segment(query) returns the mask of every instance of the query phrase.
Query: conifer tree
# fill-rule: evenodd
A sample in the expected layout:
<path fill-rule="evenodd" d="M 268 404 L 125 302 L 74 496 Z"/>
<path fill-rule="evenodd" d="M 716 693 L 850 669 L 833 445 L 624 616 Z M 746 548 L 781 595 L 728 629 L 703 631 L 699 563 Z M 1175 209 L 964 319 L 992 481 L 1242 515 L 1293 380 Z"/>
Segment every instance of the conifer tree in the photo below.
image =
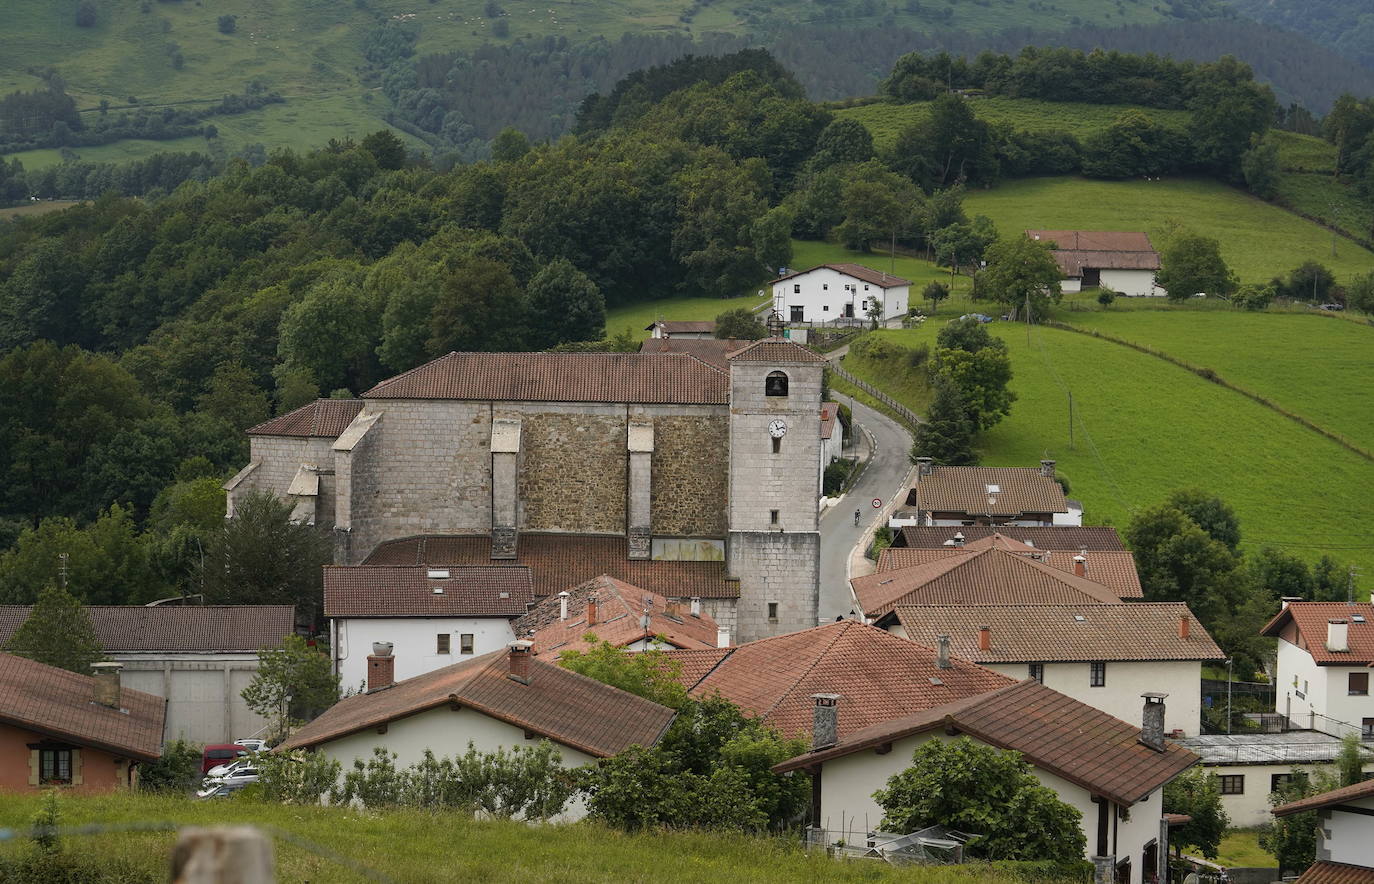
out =
<path fill-rule="evenodd" d="M 911 453 L 913 461 L 918 457 L 932 457 L 937 465 L 976 465 L 977 457 L 972 448 L 973 426 L 965 411 L 962 393 L 956 384 L 946 381 L 938 384 L 935 396 L 924 423 L 917 428 Z"/>
<path fill-rule="evenodd" d="M 26 658 L 81 674 L 90 674 L 90 665 L 103 659 L 104 655 L 88 613 L 73 595 L 58 587 L 50 586 L 41 591 L 27 619 L 14 633 L 6 647 L 7 651 Z"/>

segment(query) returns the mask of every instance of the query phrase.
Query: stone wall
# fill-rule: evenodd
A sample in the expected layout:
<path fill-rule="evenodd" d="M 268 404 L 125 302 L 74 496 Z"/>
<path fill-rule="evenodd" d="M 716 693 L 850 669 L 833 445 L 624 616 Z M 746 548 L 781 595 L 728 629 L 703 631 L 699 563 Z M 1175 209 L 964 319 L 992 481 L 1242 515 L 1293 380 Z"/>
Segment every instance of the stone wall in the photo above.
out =
<path fill-rule="evenodd" d="M 519 479 L 520 529 L 531 531 L 558 531 L 588 533 L 624 533 L 626 529 L 626 498 L 628 455 L 626 445 L 626 416 L 623 408 L 588 406 L 576 408 L 548 406 L 534 413 L 528 407 L 508 415 L 522 419 L 522 459 Z M 498 417 L 508 416 L 498 408 Z"/>
<path fill-rule="evenodd" d="M 653 456 L 652 529 L 656 536 L 723 537 L 727 531 L 728 421 L 724 415 L 698 416 L 679 416 L 663 415 L 655 418 L 655 448 Z"/>
<path fill-rule="evenodd" d="M 818 621 L 818 598 L 820 539 L 818 532 L 730 532 L 727 550 L 727 565 L 729 573 L 740 580 L 740 597 L 737 607 L 738 643 L 816 626 Z M 769 602 L 777 604 L 777 618 L 769 618 Z"/>

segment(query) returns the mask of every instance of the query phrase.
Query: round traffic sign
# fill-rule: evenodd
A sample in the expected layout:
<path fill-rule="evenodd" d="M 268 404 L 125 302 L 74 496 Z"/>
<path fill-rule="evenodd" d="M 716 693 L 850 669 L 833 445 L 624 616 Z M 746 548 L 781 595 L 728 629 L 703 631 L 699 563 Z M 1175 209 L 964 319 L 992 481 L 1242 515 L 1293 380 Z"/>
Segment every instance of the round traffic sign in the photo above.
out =
<path fill-rule="evenodd" d="M 873 499 L 871 504 L 873 508 L 880 508 L 882 505 L 882 499 Z"/>

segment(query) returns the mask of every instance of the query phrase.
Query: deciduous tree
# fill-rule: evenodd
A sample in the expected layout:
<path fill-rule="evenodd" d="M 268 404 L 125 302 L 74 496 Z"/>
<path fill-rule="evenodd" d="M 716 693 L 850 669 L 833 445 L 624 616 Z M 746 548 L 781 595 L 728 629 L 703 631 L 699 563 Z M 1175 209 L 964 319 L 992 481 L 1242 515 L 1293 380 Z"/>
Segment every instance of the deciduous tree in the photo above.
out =
<path fill-rule="evenodd" d="M 274 738 L 282 738 L 295 724 L 307 721 L 336 702 L 339 696 L 339 678 L 334 673 L 328 656 L 310 645 L 302 636 L 292 634 L 285 637 L 278 648 L 263 648 L 258 654 L 258 666 L 249 685 L 240 693 L 249 708 L 272 723 Z"/>
<path fill-rule="evenodd" d="M 679 680 L 680 664 L 670 659 L 662 652 L 654 649 L 638 652 L 624 651 L 608 642 L 597 639 L 593 631 L 586 635 L 592 646 L 586 651 L 565 651 L 558 658 L 559 665 L 574 672 L 672 708 L 679 708 L 686 700 L 686 692 Z"/>
<path fill-rule="evenodd" d="M 1171 301 L 1184 301 L 1198 293 L 1205 293 L 1214 297 L 1226 297 L 1236 290 L 1238 281 L 1221 256 L 1220 245 L 1216 239 L 1186 232 L 1178 232 L 1170 239 L 1161 253 L 1161 269 L 1157 277 L 1158 284 L 1166 290 L 1167 296 Z"/>
<path fill-rule="evenodd" d="M 1034 241 L 1023 235 L 1018 234 L 1000 240 L 987 248 L 986 255 L 988 266 L 979 276 L 979 291 L 987 293 L 995 300 L 1021 312 L 1028 304 L 1033 321 L 1045 318 L 1051 303 L 1058 303 L 1062 296 L 1061 284 L 1062 274 L 1050 251 L 1049 244 Z"/>
<path fill-rule="evenodd" d="M 1193 847 L 1211 860 L 1216 858 L 1220 843 L 1230 822 L 1221 802 L 1219 779 L 1212 771 L 1199 767 L 1183 774 L 1166 785 L 1164 794 L 1163 807 L 1165 813 L 1182 814 L 1192 817 L 1189 822 L 1170 830 L 1170 843 L 1179 854 L 1184 846 Z"/>
<path fill-rule="evenodd" d="M 741 307 L 732 309 L 719 314 L 715 318 L 714 337 L 721 339 L 759 340 L 767 336 L 767 329 L 756 313 L 749 309 Z"/>
<path fill-rule="evenodd" d="M 923 422 L 916 428 L 911 454 L 913 464 L 918 457 L 931 457 L 938 465 L 975 465 L 978 460 L 972 446 L 973 426 L 967 415 L 962 394 L 957 385 L 947 381 L 937 383 L 935 396 Z"/>
<path fill-rule="evenodd" d="M 50 585 L 40 592 L 27 618 L 15 631 L 6 645 L 6 650 L 23 657 L 88 676 L 92 664 L 104 659 L 104 651 L 97 638 L 89 615 L 79 600 L 64 590 Z"/>
<path fill-rule="evenodd" d="M 293 505 L 267 492 L 254 492 L 237 501 L 234 518 L 227 520 L 207 545 L 201 579 L 208 601 L 225 604 L 292 604 L 316 611 L 321 601 L 321 567 L 332 559 L 329 539 L 313 527 L 292 522 Z"/>
<path fill-rule="evenodd" d="M 530 317 L 531 345 L 544 349 L 568 341 L 596 341 L 605 337 L 605 303 L 598 287 L 566 258 L 555 258 L 543 267 L 532 279 L 527 290 Z"/>

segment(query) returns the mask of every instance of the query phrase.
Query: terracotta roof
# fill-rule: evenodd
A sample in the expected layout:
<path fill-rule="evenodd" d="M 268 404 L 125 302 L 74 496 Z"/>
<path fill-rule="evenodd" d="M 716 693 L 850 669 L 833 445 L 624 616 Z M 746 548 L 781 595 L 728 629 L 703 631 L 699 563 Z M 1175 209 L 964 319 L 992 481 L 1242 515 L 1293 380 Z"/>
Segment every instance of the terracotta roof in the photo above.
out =
<path fill-rule="evenodd" d="M 741 349 L 749 344 L 749 340 L 735 339 L 695 338 L 650 338 L 641 342 L 640 353 L 681 353 L 691 355 L 724 371 L 728 370 L 727 358 L 729 354 Z"/>
<path fill-rule="evenodd" d="M 618 403 L 723 404 L 728 402 L 728 377 L 718 369 L 694 357 L 679 353 L 460 353 L 454 352 L 384 381 L 363 394 L 363 398 L 444 399 L 491 401 L 597 402 Z"/>
<path fill-rule="evenodd" d="M 834 402 L 822 402 L 820 414 L 821 420 L 820 438 L 824 439 L 828 439 L 832 438 L 837 423 L 839 404 Z"/>
<path fill-rule="evenodd" d="M 768 338 L 748 343 L 742 348 L 727 355 L 727 361 L 794 363 L 825 362 L 825 357 L 818 353 L 792 341 L 778 338 Z"/>
<path fill-rule="evenodd" d="M 1194 661 L 1226 659 L 1223 653 L 1184 603 L 1132 603 L 1126 604 L 963 606 L 898 606 L 894 611 L 910 640 L 932 645 L 942 633 L 950 636 L 952 653 L 978 663 L 1113 661 Z M 980 627 L 990 626 L 990 650 L 984 651 L 979 648 Z M 1180 618 L 1189 619 L 1189 638 L 1179 637 Z"/>
<path fill-rule="evenodd" d="M 569 590 L 567 621 L 560 619 L 561 601 L 558 596 L 548 596 L 535 608 L 512 623 L 513 632 L 517 637 L 534 641 L 534 654 L 548 654 L 555 657 L 567 650 L 584 650 L 591 646 L 583 637 L 589 633 L 618 647 L 625 647 L 635 642 L 661 636 L 670 645 L 677 648 L 708 649 L 716 647 L 717 624 L 708 614 L 692 615 L 685 605 L 670 602 L 662 596 L 605 575 L 601 575 Z M 594 594 L 597 599 L 597 622 L 592 626 L 587 623 L 588 600 Z M 642 617 L 648 609 L 649 623 L 645 626 Z"/>
<path fill-rule="evenodd" d="M 324 605 L 326 617 L 516 617 L 525 613 L 534 599 L 530 570 L 524 566 L 449 566 L 438 570 L 423 566 L 324 566 Z"/>
<path fill-rule="evenodd" d="M 1061 270 L 1068 277 L 1082 277 L 1084 268 L 1158 270 L 1161 266 L 1159 257 L 1147 235 L 1140 232 L 1113 232 L 1046 230 L 1027 230 L 1026 235 L 1035 240 L 1054 243 L 1056 247 L 1052 253 Z"/>
<path fill-rule="evenodd" d="M 951 658 L 951 669 L 937 669 L 934 649 L 875 628 L 848 620 L 739 645 L 697 682 L 687 682 L 690 695 L 702 697 L 718 693 L 747 712 L 760 717 L 788 737 L 811 733 L 813 713 L 812 693 L 840 693 L 840 734 L 846 734 L 874 723 L 1010 684 L 1011 679 L 961 659 Z M 666 652 L 667 657 L 684 662 L 684 680 L 700 669 L 698 652 Z"/>
<path fill-rule="evenodd" d="M 1126 549 L 1115 528 L 1104 526 L 1085 527 L 1071 526 L 946 526 L 937 527 L 912 526 L 901 528 L 893 542 L 893 548 L 940 548 L 956 534 L 962 534 L 968 543 L 999 533 L 1012 539 L 1043 550 L 1061 550 L 1118 551 Z"/>
<path fill-rule="evenodd" d="M 930 475 L 921 477 L 908 494 L 907 505 L 931 512 L 953 512 L 971 515 L 987 514 L 991 510 L 993 516 L 1015 516 L 1025 513 L 1068 513 L 1068 507 L 1062 488 L 1053 478 L 1042 476 L 1038 468 L 1015 468 L 934 466 Z"/>
<path fill-rule="evenodd" d="M 1295 884 L 1374 884 L 1374 868 L 1356 865 L 1326 861 L 1315 862 L 1296 880 Z"/>
<path fill-rule="evenodd" d="M 1374 798 L 1374 779 L 1361 782 L 1297 800 L 1276 807 L 1270 812 L 1279 817 L 1307 811 L 1316 810 L 1346 802 Z"/>
<path fill-rule="evenodd" d="M 265 647 L 275 647 L 294 630 L 294 607 L 287 605 L 160 605 L 156 606 L 86 606 L 97 637 L 105 653 L 169 652 L 182 653 L 254 652 Z M 7 643 L 15 631 L 28 617 L 31 606 L 0 606 L 0 645 Z"/>
<path fill-rule="evenodd" d="M 867 283 L 878 285 L 884 289 L 912 285 L 909 280 L 855 263 L 828 263 L 805 270 L 797 271 L 773 280 L 772 284 L 810 273 L 818 269 L 827 268 L 855 278 Z"/>
<path fill-rule="evenodd" d="M 521 533 L 518 537 L 518 557 L 507 564 L 530 568 L 535 596 L 548 596 L 606 574 L 670 599 L 691 598 L 739 598 L 739 583 L 727 577 L 723 561 L 628 560 L 627 540 L 622 536 Z M 487 565 L 500 568 L 508 563 L 491 561 L 491 538 L 485 535 L 459 536 L 420 536 L 381 543 L 365 560 L 364 565 Z"/>
<path fill-rule="evenodd" d="M 1291 602 L 1260 631 L 1265 636 L 1291 636 L 1290 641 L 1310 654 L 1317 665 L 1339 665 L 1354 666 L 1374 663 L 1374 603 L 1317 602 Z M 1348 623 L 1348 652 L 1335 652 L 1326 649 L 1328 620 L 1343 619 Z M 1286 629 L 1291 622 L 1296 629 L 1296 636 L 1291 629 Z M 1356 617 L 1362 617 L 1364 622 L 1356 621 Z"/>
<path fill-rule="evenodd" d="M 714 332 L 716 324 L 714 320 L 694 321 L 680 321 L 658 320 L 645 328 L 651 330 L 657 327 L 669 334 L 709 334 Z"/>
<path fill-rule="evenodd" d="M 850 580 L 855 595 L 866 616 L 876 619 L 888 615 L 896 604 L 942 605 L 1005 604 L 1049 604 L 1070 605 L 1096 603 L 1115 604 L 1121 599 L 1105 586 L 1019 554 L 997 548 L 988 548 L 942 556 L 928 563 L 898 570 L 883 571 Z"/>
<path fill-rule="evenodd" d="M 319 399 L 311 403 L 248 429 L 247 434 L 293 437 L 320 437 L 335 438 L 343 432 L 362 409 L 364 403 L 359 399 L 343 400 Z"/>
<path fill-rule="evenodd" d="M 680 649 L 668 652 L 671 659 L 677 663 L 680 668 L 679 680 L 688 687 L 694 686 L 734 651 L 733 647 L 693 650 Z"/>
<path fill-rule="evenodd" d="M 674 715 L 673 710 L 535 658 L 529 661 L 529 684 L 522 684 L 509 678 L 508 650 L 504 649 L 395 683 L 392 687 L 343 699 L 284 742 L 281 748 L 287 749 L 317 745 L 423 711 L 452 704 L 467 707 L 596 757 L 609 757 L 633 745 L 652 745 L 658 740 Z M 452 745 L 461 748 L 461 734 L 454 733 Z"/>
<path fill-rule="evenodd" d="M 166 703 L 162 697 L 126 688 L 120 691 L 120 710 L 94 703 L 94 678 L 0 652 L 0 722 L 141 760 L 154 760 L 161 755 Z"/>
<path fill-rule="evenodd" d="M 1198 761 L 1197 755 L 1167 740 L 1163 753 L 1140 744 L 1140 729 L 1095 708 L 1028 679 L 1009 686 L 875 725 L 845 736 L 832 748 L 799 756 L 773 767 L 776 772 L 798 769 L 928 731 L 950 727 L 990 745 L 1020 752 L 1029 763 L 1127 807 L 1148 796 Z"/>
<path fill-rule="evenodd" d="M 942 547 L 934 549 L 888 548 L 879 555 L 878 571 L 895 570 L 922 565 L 953 555 L 959 555 L 961 550 L 978 550 L 994 546 L 1041 562 L 1069 574 L 1076 574 L 1076 559 L 1082 554 L 1085 578 L 1108 588 L 1119 598 L 1142 598 L 1143 594 L 1132 552 L 1124 551 L 1089 551 L 1085 554 L 1068 550 L 1040 550 L 998 534 L 965 543 L 962 547 Z"/>

